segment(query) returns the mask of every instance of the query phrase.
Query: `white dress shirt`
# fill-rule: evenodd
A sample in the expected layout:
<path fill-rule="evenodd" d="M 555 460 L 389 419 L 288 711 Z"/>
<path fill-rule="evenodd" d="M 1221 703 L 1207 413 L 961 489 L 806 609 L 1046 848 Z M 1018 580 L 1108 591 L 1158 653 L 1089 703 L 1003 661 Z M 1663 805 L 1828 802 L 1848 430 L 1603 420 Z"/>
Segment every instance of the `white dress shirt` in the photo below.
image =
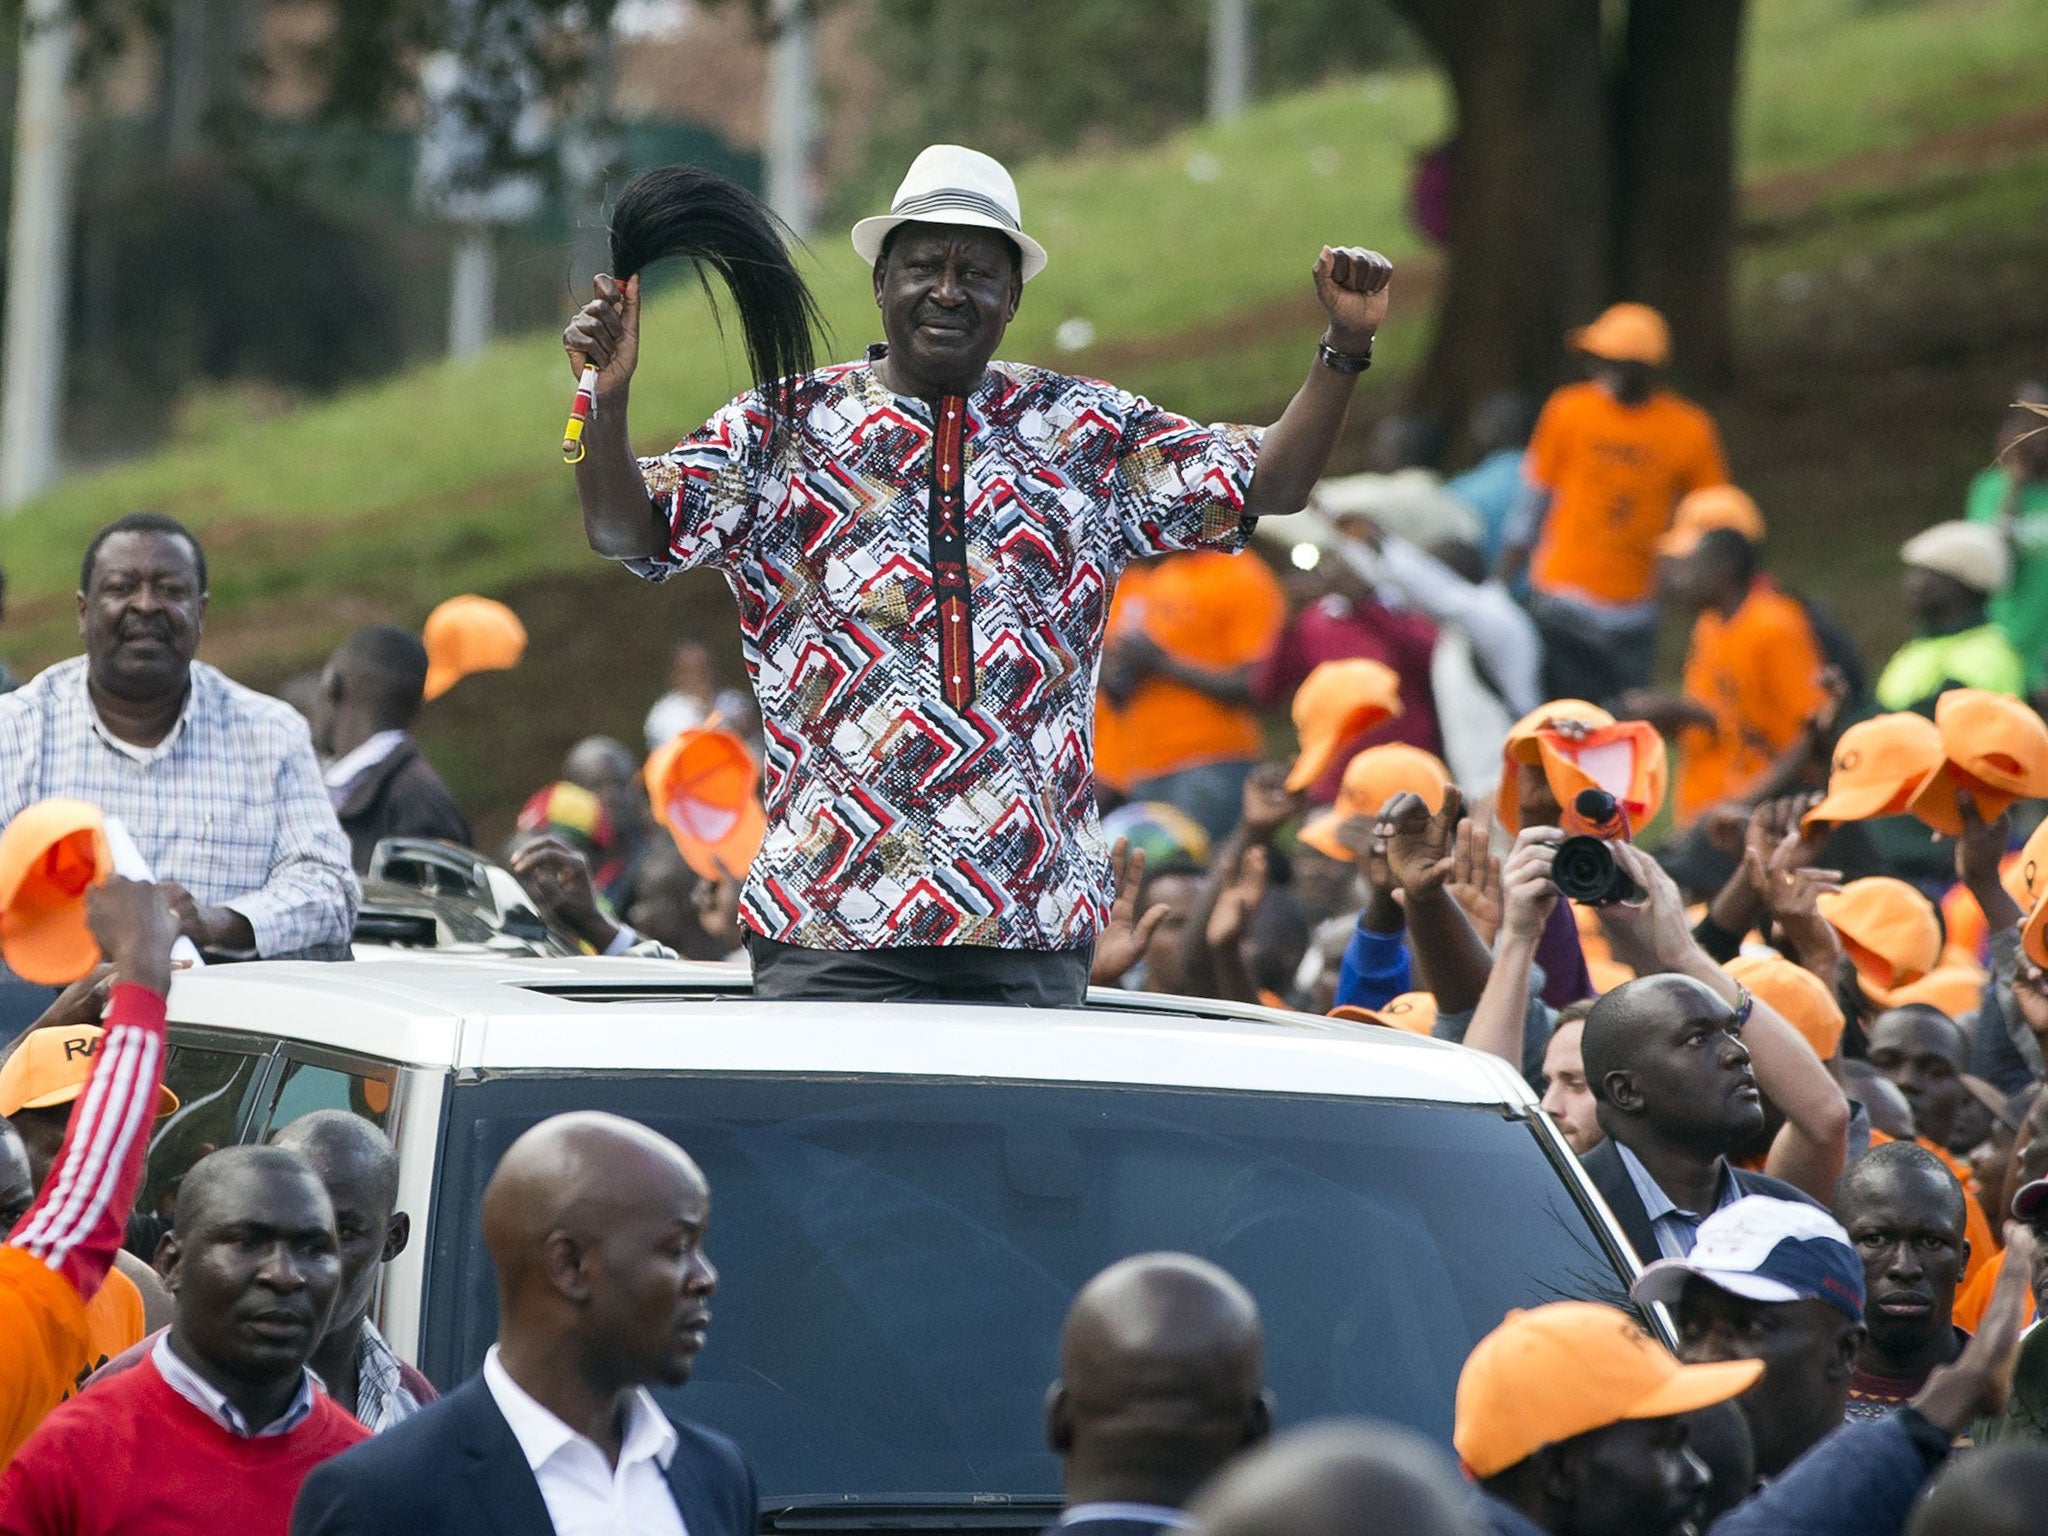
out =
<path fill-rule="evenodd" d="M 407 739 L 408 733 L 400 728 L 376 732 L 355 748 L 323 769 L 324 781 L 338 805 L 359 778 L 383 763 Z"/>
<path fill-rule="evenodd" d="M 688 1536 L 664 1473 L 679 1443 L 675 1430 L 645 1388 L 634 1391 L 617 1466 L 609 1464 L 600 1448 L 524 1391 L 503 1367 L 495 1344 L 487 1353 L 483 1371 L 486 1386 L 510 1427 L 536 1479 L 556 1536 Z"/>

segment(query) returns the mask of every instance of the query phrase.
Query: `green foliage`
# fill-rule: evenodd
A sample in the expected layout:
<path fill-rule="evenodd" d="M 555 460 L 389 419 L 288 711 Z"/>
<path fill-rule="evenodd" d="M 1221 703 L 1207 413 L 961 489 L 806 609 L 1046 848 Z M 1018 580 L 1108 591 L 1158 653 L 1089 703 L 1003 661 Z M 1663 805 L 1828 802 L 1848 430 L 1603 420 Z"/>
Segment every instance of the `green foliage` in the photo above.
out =
<path fill-rule="evenodd" d="M 928 142 L 957 140 L 1012 161 L 1084 147 L 1147 143 L 1201 115 L 1205 98 L 1209 7 L 1205 0 L 877 0 L 868 47 L 885 81 L 869 157 L 877 182 L 892 182 L 906 156 Z M 1416 59 L 1415 46 L 1385 0 L 1258 0 L 1253 6 L 1256 86 L 1267 96 L 1321 83 L 1331 76 Z"/>

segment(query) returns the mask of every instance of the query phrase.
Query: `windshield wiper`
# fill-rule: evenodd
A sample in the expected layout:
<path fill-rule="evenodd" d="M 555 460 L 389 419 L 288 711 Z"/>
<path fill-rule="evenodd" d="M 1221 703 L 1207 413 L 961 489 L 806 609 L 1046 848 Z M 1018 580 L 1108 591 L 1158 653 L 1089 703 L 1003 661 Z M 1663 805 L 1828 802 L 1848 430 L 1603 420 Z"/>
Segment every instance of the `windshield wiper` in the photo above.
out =
<path fill-rule="evenodd" d="M 909 1531 L 1038 1532 L 1057 1519 L 1062 1504 L 1058 1496 L 988 1493 L 779 1495 L 763 1499 L 763 1527 L 770 1531 Z"/>

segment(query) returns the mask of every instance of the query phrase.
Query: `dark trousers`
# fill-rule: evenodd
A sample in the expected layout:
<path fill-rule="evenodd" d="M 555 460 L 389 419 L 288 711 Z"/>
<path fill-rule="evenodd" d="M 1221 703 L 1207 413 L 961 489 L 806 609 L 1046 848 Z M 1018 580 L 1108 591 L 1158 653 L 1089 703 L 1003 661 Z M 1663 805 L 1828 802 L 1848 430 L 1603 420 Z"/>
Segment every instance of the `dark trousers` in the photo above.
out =
<path fill-rule="evenodd" d="M 1647 686 L 1651 678 L 1658 630 L 1655 620 L 1623 628 L 1602 628 L 1575 605 L 1537 595 L 1529 607 L 1544 646 L 1543 683 L 1550 699 L 1576 698 L 1612 709 L 1624 692 Z"/>
<path fill-rule="evenodd" d="M 957 1002 L 1011 1006 L 1077 1007 L 1084 1003 L 1093 956 L 1093 943 L 1075 949 L 1038 951 L 975 946 L 904 946 L 858 951 L 827 951 L 785 944 L 748 932 L 744 939 L 752 961 L 755 996 L 765 1000 L 791 1000 Z"/>

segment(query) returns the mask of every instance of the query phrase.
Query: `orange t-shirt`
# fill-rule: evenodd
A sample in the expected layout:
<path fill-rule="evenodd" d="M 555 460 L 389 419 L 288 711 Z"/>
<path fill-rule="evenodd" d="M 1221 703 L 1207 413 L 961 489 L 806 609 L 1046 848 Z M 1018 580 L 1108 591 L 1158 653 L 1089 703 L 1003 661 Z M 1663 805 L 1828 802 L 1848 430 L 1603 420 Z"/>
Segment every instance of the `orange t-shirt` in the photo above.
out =
<path fill-rule="evenodd" d="M 1684 670 L 1683 692 L 1715 716 L 1717 732 L 1690 725 L 1680 735 L 1681 761 L 1676 783 L 1675 816 L 1680 827 L 1689 824 L 1717 801 L 1740 796 L 1754 786 L 1796 740 L 1805 720 L 1822 705 L 1826 694 L 1820 680 L 1825 663 L 1803 605 L 1760 577 L 1733 615 L 1726 618 L 1711 608 L 1697 617 Z"/>
<path fill-rule="evenodd" d="M 114 1267 L 85 1308 L 89 1357 L 74 1387 L 82 1386 L 86 1376 L 141 1341 L 146 1332 L 144 1300 L 139 1289 L 130 1278 Z"/>
<path fill-rule="evenodd" d="M 1953 1303 L 1952 1321 L 1955 1326 L 1969 1332 L 1976 1332 L 1988 1308 L 2006 1260 L 2006 1251 L 2000 1250 L 1988 1263 L 1977 1269 L 1976 1273 L 1959 1286 Z M 2023 1326 L 2031 1325 L 2036 1316 L 2036 1302 L 2030 1291 L 2025 1298 L 2023 1312 Z"/>
<path fill-rule="evenodd" d="M 86 1310 L 71 1282 L 20 1248 L 0 1245 L 0 1467 L 6 1464 L 25 1440 L 74 1385 L 89 1356 L 90 1345 Z"/>
<path fill-rule="evenodd" d="M 1154 566 L 1129 568 L 1121 577 L 1108 618 L 1108 636 L 1142 633 L 1178 662 L 1218 671 L 1235 669 L 1261 662 L 1277 643 L 1286 620 L 1286 598 L 1277 577 L 1256 555 L 1203 551 L 1172 556 Z M 1099 698 L 1096 720 L 1096 764 L 1098 777 L 1122 790 L 1159 776 L 1210 763 L 1259 758 L 1266 748 L 1258 717 L 1251 709 L 1226 705 L 1179 683 L 1155 676 L 1146 678 L 1122 709 Z"/>
<path fill-rule="evenodd" d="M 1727 482 L 1719 436 L 1708 414 L 1669 391 L 1658 391 L 1638 406 L 1624 406 L 1597 383 L 1581 383 L 1558 389 L 1546 404 L 1526 454 L 1525 475 L 1552 495 L 1531 565 L 1531 583 L 1538 592 L 1587 598 L 1615 607 L 1645 602 L 1654 595 L 1655 539 L 1668 529 L 1676 503 L 1691 490 Z"/>

